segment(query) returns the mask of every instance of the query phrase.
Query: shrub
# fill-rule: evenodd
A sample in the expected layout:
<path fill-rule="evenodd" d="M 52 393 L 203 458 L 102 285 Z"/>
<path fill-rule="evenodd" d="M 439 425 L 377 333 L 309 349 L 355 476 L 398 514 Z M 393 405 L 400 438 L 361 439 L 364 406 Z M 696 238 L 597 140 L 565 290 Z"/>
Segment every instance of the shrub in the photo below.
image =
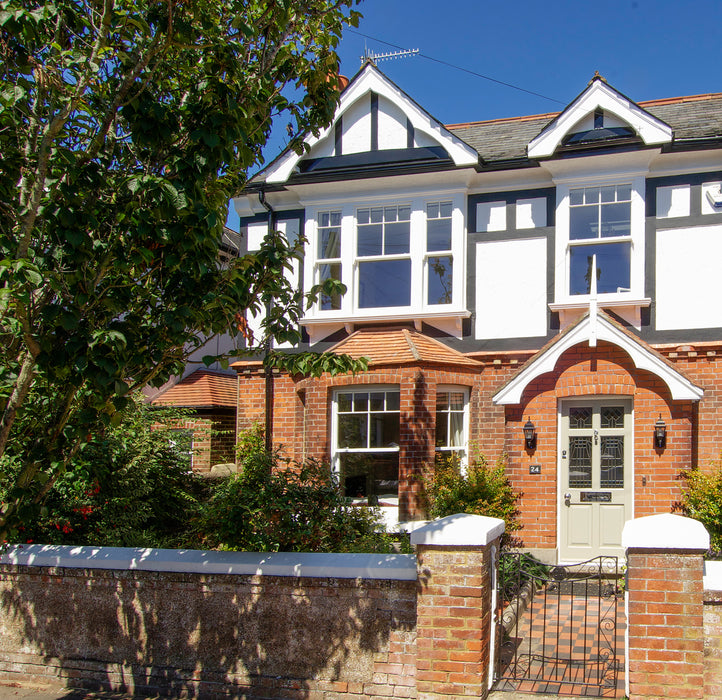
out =
<path fill-rule="evenodd" d="M 493 466 L 489 466 L 482 455 L 464 469 L 455 456 L 437 458 L 431 476 L 427 479 L 426 488 L 430 517 L 435 518 L 443 517 L 457 513 L 468 513 L 499 518 L 504 520 L 506 525 L 505 540 L 509 540 L 509 533 L 519 530 L 521 526 L 517 519 L 519 512 L 517 503 L 522 494 L 514 491 L 505 473 L 505 465 L 502 458 Z"/>
<path fill-rule="evenodd" d="M 681 472 L 680 476 L 685 480 L 686 486 L 682 491 L 681 500 L 675 504 L 675 510 L 699 521 L 705 526 L 710 535 L 712 551 L 718 553 L 722 551 L 722 468 L 718 463 L 711 472 L 704 472 L 697 468 Z"/>
<path fill-rule="evenodd" d="M 240 437 L 239 443 L 239 473 L 219 482 L 194 524 L 198 545 L 206 548 L 245 551 L 385 552 L 394 550 L 392 538 L 383 531 L 379 521 L 378 509 L 351 506 L 343 497 L 336 477 L 329 466 L 310 459 L 301 464 L 280 458 L 277 452 L 268 453 L 263 448 L 263 432 L 257 428 Z"/>
<path fill-rule="evenodd" d="M 207 490 L 205 481 L 191 473 L 189 450 L 178 442 L 178 433 L 173 427 L 184 414 L 176 408 L 151 408 L 138 396 L 123 411 L 122 421 L 115 427 L 100 426 L 50 488 L 36 516 L 21 525 L 15 539 L 22 542 L 33 541 L 51 544 L 87 544 L 109 546 L 173 547 L 183 540 L 188 523 Z"/>

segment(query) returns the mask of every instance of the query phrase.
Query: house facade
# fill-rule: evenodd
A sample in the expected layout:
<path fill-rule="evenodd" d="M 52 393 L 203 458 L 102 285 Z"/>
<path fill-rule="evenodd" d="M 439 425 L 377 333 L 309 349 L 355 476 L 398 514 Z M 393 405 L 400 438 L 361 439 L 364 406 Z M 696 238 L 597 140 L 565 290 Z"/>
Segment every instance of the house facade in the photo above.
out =
<path fill-rule="evenodd" d="M 324 458 L 337 470 L 348 498 L 380 504 L 392 522 L 424 518 L 423 474 L 437 457 L 455 453 L 463 460 L 504 458 L 513 485 L 521 494 L 522 544 L 547 561 L 579 561 L 598 554 L 620 554 L 623 523 L 634 517 L 669 511 L 680 494 L 680 470 L 711 465 L 721 449 L 722 304 L 722 93 L 634 103 L 597 75 L 561 113 L 443 126 L 371 64 L 367 63 L 343 91 L 333 125 L 308 141 L 304 155 L 287 151 L 256 176 L 235 202 L 248 250 L 259 246 L 271 220 L 290 240 L 305 235 L 305 258 L 292 272 L 304 290 L 331 276 L 347 286 L 346 295 L 323 298 L 303 316 L 304 349 L 336 351 L 370 359 L 365 374 L 307 378 L 276 374 L 265 378 L 260 362 L 238 362 L 238 429 L 268 417 L 274 442 L 291 458 Z"/>

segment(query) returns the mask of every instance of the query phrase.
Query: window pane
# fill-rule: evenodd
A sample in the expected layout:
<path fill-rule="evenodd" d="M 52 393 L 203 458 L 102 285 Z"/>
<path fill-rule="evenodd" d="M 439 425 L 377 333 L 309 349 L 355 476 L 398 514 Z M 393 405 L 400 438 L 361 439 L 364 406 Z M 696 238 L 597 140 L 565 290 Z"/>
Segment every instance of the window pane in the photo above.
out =
<path fill-rule="evenodd" d="M 341 393 L 337 395 L 337 408 L 339 412 L 349 412 L 352 410 L 353 394 L 351 393 Z"/>
<path fill-rule="evenodd" d="M 452 303 L 453 281 L 453 263 L 451 255 L 441 257 L 431 257 L 427 259 L 428 281 L 428 286 L 427 303 L 431 305 L 436 304 L 448 304 Z"/>
<path fill-rule="evenodd" d="M 583 204 L 584 200 L 584 189 L 571 189 L 570 192 L 570 205 L 579 205 Z"/>
<path fill-rule="evenodd" d="M 598 234 L 598 216 L 599 210 L 597 206 L 570 207 L 570 240 L 597 238 Z"/>
<path fill-rule="evenodd" d="M 371 223 L 382 223 L 383 219 L 383 208 L 372 208 L 370 211 L 370 219 Z"/>
<path fill-rule="evenodd" d="M 440 202 L 440 217 L 451 217 L 452 213 L 452 202 Z"/>
<path fill-rule="evenodd" d="M 398 221 L 410 221 L 410 211 L 411 211 L 409 206 L 399 206 L 398 209 Z"/>
<path fill-rule="evenodd" d="M 354 393 L 354 411 L 359 412 L 366 412 L 368 409 L 368 393 L 364 392 L 360 393 Z"/>
<path fill-rule="evenodd" d="M 383 250 L 382 240 L 383 230 L 382 225 L 370 225 L 358 226 L 358 231 L 357 252 L 358 256 L 364 256 L 383 255 Z"/>
<path fill-rule="evenodd" d="M 328 212 L 321 212 L 319 216 L 319 226 L 324 227 L 329 226 L 330 224 L 330 213 Z"/>
<path fill-rule="evenodd" d="M 437 411 L 448 411 L 449 405 L 449 392 L 437 392 L 436 405 Z"/>
<path fill-rule="evenodd" d="M 464 447 L 464 413 L 451 413 L 449 417 L 450 421 L 450 425 L 449 446 L 456 447 Z"/>
<path fill-rule="evenodd" d="M 400 260 L 365 262 L 359 264 L 359 308 L 367 308 L 402 306 L 410 306 L 410 288 L 411 260 Z"/>
<path fill-rule="evenodd" d="M 595 187 L 591 188 L 585 188 L 585 204 L 599 203 L 599 197 L 600 193 L 599 188 Z"/>
<path fill-rule="evenodd" d="M 397 391 L 390 392 L 386 392 L 386 407 L 387 411 L 398 411 L 400 408 L 400 393 Z"/>
<path fill-rule="evenodd" d="M 397 207 L 386 207 L 384 211 L 384 220 L 387 222 L 395 222 L 397 219 Z"/>
<path fill-rule="evenodd" d="M 444 411 L 437 411 L 436 416 L 436 438 L 435 443 L 436 447 L 445 447 L 449 446 L 448 419 L 448 412 Z"/>
<path fill-rule="evenodd" d="M 624 484 L 624 438 L 621 436 L 601 436 L 600 488 L 623 488 Z"/>
<path fill-rule="evenodd" d="M 427 206 L 427 218 L 438 218 L 439 214 L 439 203 L 429 203 Z"/>
<path fill-rule="evenodd" d="M 399 479 L 398 458 L 398 452 L 385 453 L 344 454 L 340 456 L 340 479 L 346 498 L 366 498 L 371 505 L 384 504 L 384 498 L 394 499 L 398 497 L 398 483 Z M 385 505 L 395 505 L 393 501 Z"/>
<path fill-rule="evenodd" d="M 627 202 L 611 204 L 601 206 L 601 233 L 602 237 L 618 236 L 630 236 L 631 203 Z"/>
<path fill-rule="evenodd" d="M 341 213 L 339 212 L 331 212 L 330 217 L 330 222 L 331 226 L 338 227 L 340 226 L 341 222 Z"/>
<path fill-rule="evenodd" d="M 370 209 L 359 209 L 357 212 L 357 223 L 360 225 L 369 223 Z"/>
<path fill-rule="evenodd" d="M 451 249 L 451 219 L 432 219 L 427 221 L 427 251 L 446 251 Z"/>
<path fill-rule="evenodd" d="M 369 447 L 393 447 L 398 446 L 399 442 L 400 434 L 399 430 L 400 418 L 398 413 L 370 413 L 370 432 Z"/>
<path fill-rule="evenodd" d="M 386 224 L 385 229 L 385 238 L 384 255 L 392 255 L 405 254 L 409 252 L 409 222 L 399 222 L 395 223 Z"/>
<path fill-rule="evenodd" d="M 592 471 L 591 458 L 591 449 L 592 437 L 569 437 L 569 482 L 568 486 L 571 488 L 591 488 L 592 484 L 591 471 Z"/>
<path fill-rule="evenodd" d="M 339 262 L 334 264 L 327 264 L 319 265 L 319 283 L 329 279 L 341 280 L 342 265 Z M 320 299 L 320 308 L 323 310 L 339 310 L 341 307 L 341 294 L 336 293 L 332 295 L 321 294 Z"/>
<path fill-rule="evenodd" d="M 614 407 L 602 407 L 601 412 L 601 419 L 600 428 L 623 428 L 624 424 L 624 407 L 620 406 Z"/>
<path fill-rule="evenodd" d="M 583 429 L 592 427 L 592 407 L 572 407 L 569 411 L 569 425 L 570 429 Z"/>
<path fill-rule="evenodd" d="M 452 411 L 463 411 L 464 407 L 464 400 L 465 396 L 463 392 L 449 392 L 449 404 Z"/>
<path fill-rule="evenodd" d="M 597 245 L 572 247 L 570 253 L 570 295 L 590 294 L 591 287 L 593 256 L 597 256 L 596 260 L 597 292 L 602 293 L 613 293 L 629 291 L 630 287 L 630 261 L 631 247 L 630 243 L 610 243 Z"/>
<path fill-rule="evenodd" d="M 319 243 L 318 258 L 323 259 L 336 258 L 340 257 L 340 229 L 329 227 L 319 229 Z"/>
<path fill-rule="evenodd" d="M 370 398 L 370 411 L 384 411 L 384 400 L 385 394 L 382 392 L 373 392 L 369 394 Z"/>
<path fill-rule="evenodd" d="M 338 417 L 338 448 L 367 448 L 367 415 L 363 414 L 359 415 L 355 414 L 340 414 Z"/>

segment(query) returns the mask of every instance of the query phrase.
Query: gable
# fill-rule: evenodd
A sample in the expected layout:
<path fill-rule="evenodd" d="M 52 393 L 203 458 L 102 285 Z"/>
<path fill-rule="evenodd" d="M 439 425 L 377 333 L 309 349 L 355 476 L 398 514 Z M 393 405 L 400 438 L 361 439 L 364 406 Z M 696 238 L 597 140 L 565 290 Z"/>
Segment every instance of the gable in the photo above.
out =
<path fill-rule="evenodd" d="M 400 165 L 435 165 L 453 167 L 474 166 L 478 164 L 478 154 L 474 149 L 449 131 L 382 74 L 373 64 L 367 63 L 342 93 L 333 123 L 316 137 L 310 135 L 304 140 L 309 149 L 301 156 L 289 150 L 258 176 L 269 183 L 284 183 L 295 175 L 361 171 L 389 164 Z"/>
<path fill-rule="evenodd" d="M 550 158 L 560 146 L 583 146 L 616 144 L 637 142 L 642 145 L 660 145 L 672 141 L 672 128 L 611 87 L 600 76 L 595 76 L 588 88 L 543 129 L 528 145 L 527 151 L 530 158 Z"/>

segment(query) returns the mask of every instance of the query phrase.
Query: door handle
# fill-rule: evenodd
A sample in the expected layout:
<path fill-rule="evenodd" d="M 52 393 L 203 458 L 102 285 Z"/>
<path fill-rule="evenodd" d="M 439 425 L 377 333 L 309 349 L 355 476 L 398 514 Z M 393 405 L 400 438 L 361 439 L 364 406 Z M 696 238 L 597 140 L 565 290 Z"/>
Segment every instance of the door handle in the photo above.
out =
<path fill-rule="evenodd" d="M 570 492 L 568 492 L 564 494 L 564 501 L 566 506 L 570 506 L 571 504 L 571 497 L 572 497 Z"/>

